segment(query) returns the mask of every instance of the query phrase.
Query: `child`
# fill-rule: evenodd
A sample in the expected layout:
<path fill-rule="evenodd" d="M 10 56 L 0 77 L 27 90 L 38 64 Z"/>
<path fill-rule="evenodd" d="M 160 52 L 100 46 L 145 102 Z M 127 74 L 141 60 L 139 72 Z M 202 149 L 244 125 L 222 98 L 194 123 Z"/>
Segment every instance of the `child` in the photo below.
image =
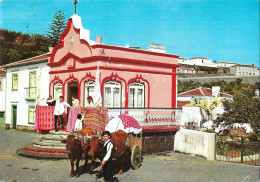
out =
<path fill-rule="evenodd" d="M 83 129 L 83 126 L 84 114 L 83 115 L 79 114 L 77 116 L 77 121 L 76 119 L 74 130 L 75 132 Z"/>

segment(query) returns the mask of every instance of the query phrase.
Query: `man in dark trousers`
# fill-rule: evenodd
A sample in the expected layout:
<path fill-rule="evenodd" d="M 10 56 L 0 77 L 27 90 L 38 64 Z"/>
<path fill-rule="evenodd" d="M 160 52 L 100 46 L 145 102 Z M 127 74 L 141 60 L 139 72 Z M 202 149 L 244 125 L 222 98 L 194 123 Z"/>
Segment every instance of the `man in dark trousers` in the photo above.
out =
<path fill-rule="evenodd" d="M 60 96 L 58 101 L 56 101 L 55 106 L 54 112 L 55 128 L 55 132 L 59 131 L 58 130 L 57 126 L 58 122 L 58 117 L 60 117 L 61 125 L 64 130 L 63 117 L 63 113 L 65 112 L 65 108 L 64 108 L 65 106 L 70 107 L 70 105 L 62 100 L 64 99 L 63 96 Z"/>
<path fill-rule="evenodd" d="M 103 158 L 102 163 L 104 175 L 104 180 L 107 181 L 113 181 L 113 172 L 111 164 L 112 163 L 112 159 L 111 152 L 112 154 L 113 145 L 110 140 L 111 136 L 110 132 L 108 131 L 106 131 L 102 133 L 103 138 L 105 141 L 103 148 L 102 153 Z"/>

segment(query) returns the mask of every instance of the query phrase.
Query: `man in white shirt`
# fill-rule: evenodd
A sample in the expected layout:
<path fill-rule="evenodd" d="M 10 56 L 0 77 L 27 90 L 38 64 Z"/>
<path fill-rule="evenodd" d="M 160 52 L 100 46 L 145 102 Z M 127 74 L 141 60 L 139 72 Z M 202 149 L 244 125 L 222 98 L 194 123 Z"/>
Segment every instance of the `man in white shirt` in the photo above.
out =
<path fill-rule="evenodd" d="M 110 140 L 111 136 L 110 132 L 108 131 L 106 131 L 102 133 L 103 138 L 105 141 L 102 151 L 102 156 L 104 157 L 102 161 L 103 170 L 104 174 L 104 180 L 107 181 L 113 181 L 113 172 L 111 164 L 112 159 L 111 155 L 113 147 L 113 145 Z"/>
<path fill-rule="evenodd" d="M 65 108 L 64 108 L 65 106 L 69 107 L 71 106 L 67 103 L 63 101 L 63 96 L 60 96 L 58 101 L 56 102 L 54 112 L 55 128 L 55 132 L 59 131 L 58 130 L 57 123 L 58 125 L 58 117 L 60 117 L 60 118 L 62 129 L 64 129 L 63 120 L 63 113 L 65 112 Z"/>

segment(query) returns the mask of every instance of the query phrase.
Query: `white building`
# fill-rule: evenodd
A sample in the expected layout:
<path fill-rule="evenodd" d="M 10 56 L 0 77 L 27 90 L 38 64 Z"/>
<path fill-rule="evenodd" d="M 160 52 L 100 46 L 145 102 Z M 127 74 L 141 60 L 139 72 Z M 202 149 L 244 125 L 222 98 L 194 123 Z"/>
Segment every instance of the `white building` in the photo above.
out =
<path fill-rule="evenodd" d="M 224 62 L 220 62 L 216 64 L 218 64 L 218 67 L 229 67 L 234 66 L 238 63 Z"/>
<path fill-rule="evenodd" d="M 187 59 L 183 58 L 179 58 L 178 61 L 179 64 L 184 64 L 188 65 L 201 66 L 213 67 L 217 67 L 219 65 L 215 63 L 212 63 L 212 59 L 211 59 L 204 57 L 195 57 L 193 58 Z"/>
<path fill-rule="evenodd" d="M 190 74 L 194 74 L 195 72 L 196 71 L 192 68 L 180 67 L 176 69 L 177 71 L 177 73 L 183 73 Z"/>
<path fill-rule="evenodd" d="M 5 114 L 5 93 L 6 77 L 6 73 L 5 71 L 0 69 L 0 126 L 4 126 Z"/>
<path fill-rule="evenodd" d="M 6 77 L 6 73 L 5 71 L 0 69 L 0 112 L 3 113 L 5 112 L 5 91 Z"/>
<path fill-rule="evenodd" d="M 49 66 L 47 66 L 48 58 L 47 53 L 42 55 L 38 56 L 8 64 L 1 67 L 6 69 L 6 94 L 5 117 L 5 124 L 6 128 L 21 129 L 32 129 L 34 125 L 35 115 L 35 110 L 36 102 L 42 102 L 44 103 L 49 93 Z"/>
<path fill-rule="evenodd" d="M 254 64 L 250 65 L 243 65 L 237 64 L 231 67 L 230 68 L 230 74 L 233 74 L 237 76 L 259 76 L 260 74 L 260 69 L 256 67 L 255 66 Z"/>
<path fill-rule="evenodd" d="M 153 52 L 166 53 L 166 50 L 164 45 L 160 44 L 150 43 L 148 48 L 148 52 L 149 51 Z"/>

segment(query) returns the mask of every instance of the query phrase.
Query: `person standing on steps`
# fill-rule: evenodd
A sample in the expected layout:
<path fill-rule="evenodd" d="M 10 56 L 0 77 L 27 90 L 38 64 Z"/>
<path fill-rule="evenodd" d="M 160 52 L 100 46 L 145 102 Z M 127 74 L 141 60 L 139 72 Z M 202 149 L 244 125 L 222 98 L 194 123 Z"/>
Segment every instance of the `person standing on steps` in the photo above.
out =
<path fill-rule="evenodd" d="M 72 107 L 69 104 L 63 101 L 64 97 L 62 96 L 60 96 L 58 101 L 56 101 L 54 112 L 55 128 L 55 132 L 59 131 L 58 130 L 58 118 L 60 118 L 61 124 L 62 129 L 64 129 L 63 118 L 63 113 L 65 112 L 65 108 L 64 108 L 65 106 L 70 107 Z"/>

